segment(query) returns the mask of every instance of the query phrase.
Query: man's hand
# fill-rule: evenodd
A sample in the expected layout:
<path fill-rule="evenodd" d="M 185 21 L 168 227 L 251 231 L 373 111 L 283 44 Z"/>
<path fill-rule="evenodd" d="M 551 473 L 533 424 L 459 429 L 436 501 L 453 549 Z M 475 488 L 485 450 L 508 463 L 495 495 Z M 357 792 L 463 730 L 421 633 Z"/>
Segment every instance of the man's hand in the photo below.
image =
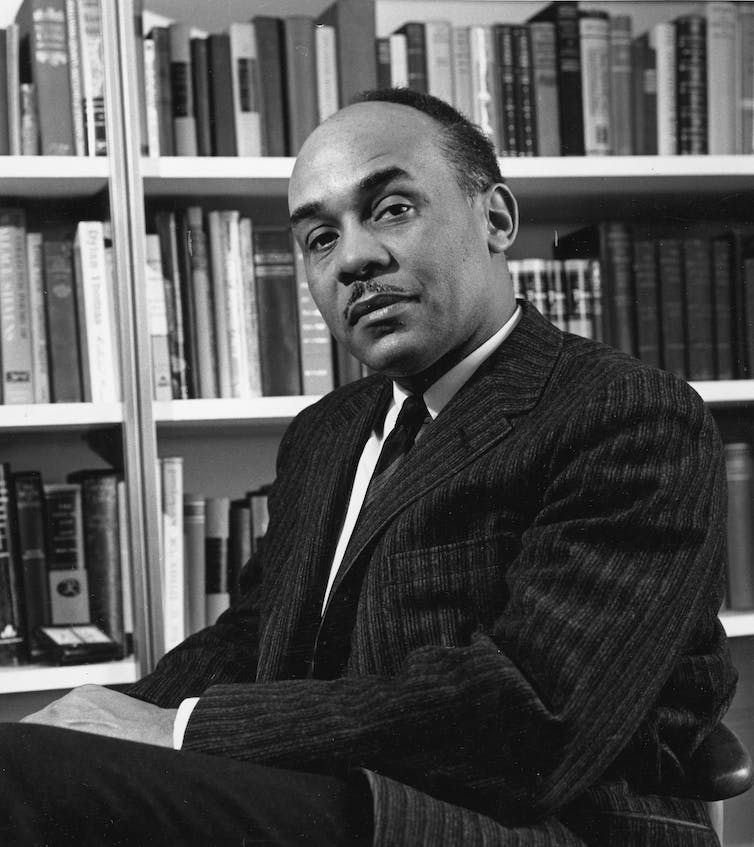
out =
<path fill-rule="evenodd" d="M 23 722 L 37 723 L 126 739 L 160 746 L 173 747 L 173 725 L 177 710 L 161 708 L 100 686 L 87 684 L 77 688 L 42 709 L 23 718 Z"/>

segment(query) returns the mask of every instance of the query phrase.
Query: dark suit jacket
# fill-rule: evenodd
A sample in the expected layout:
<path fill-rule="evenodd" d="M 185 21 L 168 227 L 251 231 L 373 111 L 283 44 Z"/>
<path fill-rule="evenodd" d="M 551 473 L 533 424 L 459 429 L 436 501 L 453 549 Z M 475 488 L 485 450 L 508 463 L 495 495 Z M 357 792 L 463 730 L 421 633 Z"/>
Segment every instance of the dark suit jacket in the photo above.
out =
<path fill-rule="evenodd" d="M 716 614 L 722 597 L 725 556 L 725 477 L 719 437 L 704 404 L 685 383 L 594 342 L 560 332 L 528 305 L 514 332 L 431 423 L 393 478 L 393 491 L 359 524 L 321 623 L 323 589 L 359 456 L 380 408 L 390 400 L 390 381 L 375 376 L 335 391 L 297 417 L 283 437 L 270 501 L 270 525 L 259 559 L 264 587 L 171 653 L 130 693 L 173 708 L 187 695 L 203 695 L 187 727 L 185 749 L 327 774 L 365 773 L 374 795 L 376 844 L 715 844 L 699 803 L 681 799 L 686 762 L 700 740 L 720 718 L 731 698 L 736 679 Z"/>

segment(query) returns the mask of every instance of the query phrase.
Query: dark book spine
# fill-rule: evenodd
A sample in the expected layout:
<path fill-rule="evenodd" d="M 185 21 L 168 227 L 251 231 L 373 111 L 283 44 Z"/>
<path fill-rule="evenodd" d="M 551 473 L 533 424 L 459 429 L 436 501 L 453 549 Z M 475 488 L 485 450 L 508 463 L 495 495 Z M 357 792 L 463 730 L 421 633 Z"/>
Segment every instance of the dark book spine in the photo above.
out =
<path fill-rule="evenodd" d="M 238 152 L 236 139 L 235 116 L 232 87 L 232 74 L 230 40 L 228 33 L 212 34 L 208 37 L 208 64 L 210 99 L 210 122 L 213 156 L 236 156 Z"/>
<path fill-rule="evenodd" d="M 632 267 L 632 237 L 628 226 L 621 222 L 607 222 L 601 226 L 601 243 L 599 257 L 603 271 L 604 303 L 610 335 L 608 342 L 617 348 L 631 355 L 636 355 L 636 325 L 635 302 Z"/>
<path fill-rule="evenodd" d="M 714 323 L 716 379 L 731 379 L 735 378 L 734 357 L 734 346 L 733 317 L 731 241 L 728 236 L 722 235 L 712 240 L 712 264 Z"/>
<path fill-rule="evenodd" d="M 713 328 L 711 246 L 708 238 L 688 238 L 683 241 L 684 280 L 686 311 L 686 336 L 688 340 L 688 378 L 692 380 L 710 380 L 715 378 L 715 350 Z"/>
<path fill-rule="evenodd" d="M 188 24 L 174 23 L 169 26 L 170 48 L 170 81 L 173 135 L 176 155 L 197 155 L 196 123 L 194 109 L 193 74 L 191 65 L 190 30 Z"/>
<path fill-rule="evenodd" d="M 0 29 L 0 68 L 3 72 L 4 84 L 0 84 L 0 155 L 6 155 L 10 154 L 10 117 L 11 101 L 7 83 L 7 76 L 8 54 L 7 43 L 8 37 L 5 29 Z"/>
<path fill-rule="evenodd" d="M 263 153 L 268 156 L 285 156 L 289 154 L 290 148 L 288 137 L 287 113 L 286 72 L 283 23 L 281 19 L 276 17 L 258 16 L 253 19 L 257 46 L 257 57 L 260 81 Z"/>
<path fill-rule="evenodd" d="M 703 15 L 686 15 L 676 19 L 677 115 L 678 154 L 706 154 L 708 149 L 707 91 L 706 19 Z"/>
<path fill-rule="evenodd" d="M 686 341 L 684 328 L 686 323 L 683 284 L 683 268 L 682 245 L 679 238 L 659 238 L 658 243 L 658 262 L 660 281 L 662 316 L 663 360 L 665 369 L 683 378 L 687 377 Z"/>
<path fill-rule="evenodd" d="M 255 227 L 253 235 L 255 276 L 258 310 L 262 384 L 263 396 L 297 395 L 301 393 L 299 334 L 297 320 L 297 297 L 293 251 L 288 227 Z"/>
<path fill-rule="evenodd" d="M 296 155 L 304 141 L 319 122 L 317 103 L 316 51 L 313 19 L 306 16 L 293 16 L 284 21 L 289 139 L 291 147 L 291 155 Z"/>
<path fill-rule="evenodd" d="M 23 613 L 22 578 L 16 553 L 15 543 L 16 535 L 10 465 L 6 463 L 0 463 L 0 665 L 16 665 L 28 658 L 27 645 L 24 636 L 26 629 Z"/>
<path fill-rule="evenodd" d="M 229 502 L 229 497 L 207 497 L 205 503 L 205 556 L 206 578 L 206 621 L 208 625 L 214 624 L 217 618 L 229 605 L 228 580 Z"/>
<path fill-rule="evenodd" d="M 196 125 L 196 132 L 197 154 L 201 156 L 210 156 L 212 152 L 212 146 L 210 116 L 210 105 L 207 38 L 191 38 L 190 43 L 192 78 L 194 97 L 194 113 Z"/>
<path fill-rule="evenodd" d="M 532 66 L 532 74 L 535 106 L 536 110 L 535 123 L 537 134 L 537 154 L 541 156 L 560 156 L 560 131 L 558 106 L 557 59 L 555 36 L 555 27 L 552 22 L 542 21 L 528 25 Z"/>
<path fill-rule="evenodd" d="M 159 148 L 161 156 L 170 156 L 175 155 L 175 148 L 172 118 L 173 114 L 171 78 L 170 39 L 168 27 L 154 27 L 151 31 L 151 37 L 154 43 L 156 72 L 158 84 L 158 105 Z"/>
<path fill-rule="evenodd" d="M 633 239 L 633 270 L 637 307 L 637 355 L 646 363 L 656 367 L 662 367 L 660 328 L 661 326 L 655 239 L 640 237 Z"/>
<path fill-rule="evenodd" d="M 186 614 L 186 635 L 193 634 L 206 626 L 206 577 L 205 554 L 205 501 L 203 496 L 185 492 L 183 499 L 184 564 L 185 572 Z"/>
<path fill-rule="evenodd" d="M 633 86 L 634 94 L 634 132 L 633 141 L 636 155 L 656 155 L 658 151 L 657 106 L 656 50 L 650 42 L 648 34 L 644 34 L 635 39 L 632 49 L 635 70 Z"/>
<path fill-rule="evenodd" d="M 184 338 L 183 316 L 178 258 L 176 218 L 174 212 L 161 211 L 156 214 L 155 222 L 160 241 L 161 260 L 165 290 L 165 298 L 171 366 L 171 375 L 173 399 L 187 399 L 189 396 Z"/>
<path fill-rule="evenodd" d="M 336 34 L 336 46 L 338 69 L 338 82 L 341 107 L 349 104 L 357 93 L 374 88 L 376 84 L 376 64 L 374 52 L 376 15 L 374 0 L 337 0 L 324 11 L 317 22 L 333 26 Z"/>
<path fill-rule="evenodd" d="M 228 559 L 228 578 L 227 582 L 230 601 L 232 605 L 240 596 L 240 578 L 241 572 L 251 555 L 252 529 L 250 504 L 247 498 L 238 498 L 230 501 L 229 514 Z"/>
<path fill-rule="evenodd" d="M 747 443 L 725 444 L 728 498 L 727 542 L 728 558 L 728 607 L 733 610 L 745 610 L 754 608 L 754 523 L 752 517 L 754 513 L 754 497 L 752 491 L 754 472 L 754 462 L 751 445 Z"/>
<path fill-rule="evenodd" d="M 428 83 L 426 57 L 426 41 L 424 24 L 420 22 L 409 22 L 396 31 L 406 36 L 408 77 L 408 88 L 421 93 L 428 93 Z"/>
<path fill-rule="evenodd" d="M 189 211 L 185 209 L 177 212 L 177 241 L 178 279 L 180 291 L 180 302 L 183 331 L 187 389 L 189 397 L 200 397 L 197 384 L 199 371 L 196 331 L 196 305 L 194 298 L 192 262 L 194 229 L 189 220 Z"/>
<path fill-rule="evenodd" d="M 376 39 L 376 44 L 377 88 L 386 88 L 391 86 L 391 62 L 390 37 L 381 37 Z"/>
<path fill-rule="evenodd" d="M 496 71 L 498 79 L 499 102 L 498 119 L 499 154 L 503 156 L 518 156 L 516 117 L 516 104 L 512 26 L 507 24 L 498 24 L 493 26 Z"/>
<path fill-rule="evenodd" d="M 51 395 L 53 402 L 80 402 L 83 398 L 79 339 L 78 312 L 73 265 L 73 244 L 71 239 L 59 238 L 43 238 L 43 252 L 45 291 L 45 305 L 47 320 Z"/>
<path fill-rule="evenodd" d="M 529 33 L 527 25 L 513 25 L 512 30 L 515 103 L 516 113 L 517 148 L 520 156 L 533 156 L 538 154 L 537 143 L 536 112 L 536 105 L 534 99 L 533 72 Z"/>
<path fill-rule="evenodd" d="M 78 471 L 68 475 L 68 481 L 81 484 L 85 559 L 88 576 L 92 622 L 102 629 L 125 650 L 125 636 L 117 490 L 118 474 L 106 471 Z"/>
<path fill-rule="evenodd" d="M 83 536 L 83 519 L 80 485 L 59 483 L 45 485 L 44 490 L 48 529 L 48 570 L 51 604 L 51 624 L 87 623 L 90 619 L 88 589 L 86 577 Z"/>

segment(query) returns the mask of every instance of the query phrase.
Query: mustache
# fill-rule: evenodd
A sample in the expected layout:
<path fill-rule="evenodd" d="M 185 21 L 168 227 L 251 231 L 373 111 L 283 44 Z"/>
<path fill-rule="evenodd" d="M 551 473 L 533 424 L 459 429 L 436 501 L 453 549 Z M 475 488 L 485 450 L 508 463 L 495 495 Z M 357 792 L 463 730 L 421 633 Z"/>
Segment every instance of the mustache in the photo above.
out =
<path fill-rule="evenodd" d="M 370 279 L 364 281 L 356 280 L 352 285 L 351 291 L 344 312 L 344 317 L 347 317 L 351 307 L 363 297 L 369 294 L 392 293 L 403 293 L 399 287 Z"/>

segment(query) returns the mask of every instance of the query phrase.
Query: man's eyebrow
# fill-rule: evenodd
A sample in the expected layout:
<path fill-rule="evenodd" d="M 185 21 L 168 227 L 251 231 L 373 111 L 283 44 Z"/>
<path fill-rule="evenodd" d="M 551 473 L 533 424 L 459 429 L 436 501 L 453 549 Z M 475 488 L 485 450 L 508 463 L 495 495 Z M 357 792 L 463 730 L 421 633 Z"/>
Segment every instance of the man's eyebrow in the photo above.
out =
<path fill-rule="evenodd" d="M 359 181 L 356 187 L 359 193 L 371 191 L 396 179 L 410 176 L 406 170 L 398 166 L 391 166 L 373 172 L 367 175 Z M 324 208 L 324 203 L 320 201 L 313 201 L 299 206 L 290 214 L 290 223 L 293 228 L 304 219 L 320 215 Z"/>

